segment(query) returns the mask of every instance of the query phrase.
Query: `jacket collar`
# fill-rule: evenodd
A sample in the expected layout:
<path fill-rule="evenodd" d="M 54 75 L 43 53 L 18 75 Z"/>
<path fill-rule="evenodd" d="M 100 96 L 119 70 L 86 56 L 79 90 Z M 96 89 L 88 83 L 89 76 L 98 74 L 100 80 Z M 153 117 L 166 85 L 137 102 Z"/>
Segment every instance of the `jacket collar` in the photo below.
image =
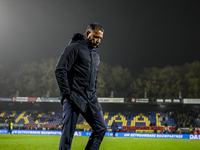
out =
<path fill-rule="evenodd" d="M 83 38 L 87 44 L 88 46 L 88 48 L 94 49 L 94 47 L 92 43 L 87 37 L 84 33 L 83 35 Z M 98 48 L 98 47 L 99 46 L 95 47 Z"/>
<path fill-rule="evenodd" d="M 94 49 L 94 47 L 91 41 L 89 40 L 85 34 L 84 34 L 77 33 L 73 35 L 69 43 L 69 44 L 72 43 L 79 42 L 85 45 L 90 49 Z M 96 48 L 98 48 L 97 46 Z"/>

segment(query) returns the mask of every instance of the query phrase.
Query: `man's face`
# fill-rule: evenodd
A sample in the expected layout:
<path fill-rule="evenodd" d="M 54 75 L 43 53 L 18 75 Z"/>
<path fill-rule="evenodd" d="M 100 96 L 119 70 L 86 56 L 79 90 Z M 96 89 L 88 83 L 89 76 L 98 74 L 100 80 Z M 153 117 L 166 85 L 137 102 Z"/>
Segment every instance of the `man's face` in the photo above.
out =
<path fill-rule="evenodd" d="M 94 48 L 95 48 L 100 44 L 101 40 L 103 37 L 103 32 L 101 30 L 98 30 L 94 31 L 87 31 L 86 34 L 87 38 L 92 42 Z"/>

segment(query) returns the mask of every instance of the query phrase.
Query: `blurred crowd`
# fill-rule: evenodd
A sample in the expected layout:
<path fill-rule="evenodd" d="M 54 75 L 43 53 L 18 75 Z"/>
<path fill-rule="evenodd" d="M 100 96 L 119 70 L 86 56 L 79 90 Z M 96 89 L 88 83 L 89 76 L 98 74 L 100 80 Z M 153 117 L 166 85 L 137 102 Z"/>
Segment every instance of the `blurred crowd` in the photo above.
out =
<path fill-rule="evenodd" d="M 197 109 L 191 109 L 193 110 L 183 111 L 170 111 L 169 113 L 169 117 L 173 118 L 174 119 L 174 123 L 177 125 L 177 129 L 179 127 L 199 127 L 199 125 L 198 121 L 200 118 L 199 110 Z"/>

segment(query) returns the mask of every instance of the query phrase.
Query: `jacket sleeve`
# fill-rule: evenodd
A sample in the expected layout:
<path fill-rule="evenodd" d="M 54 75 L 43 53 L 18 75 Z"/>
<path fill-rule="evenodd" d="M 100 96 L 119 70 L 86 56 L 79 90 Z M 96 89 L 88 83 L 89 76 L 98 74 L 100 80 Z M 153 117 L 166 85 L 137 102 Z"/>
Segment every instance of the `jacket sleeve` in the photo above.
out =
<path fill-rule="evenodd" d="M 63 100 L 65 98 L 69 99 L 70 95 L 70 88 L 68 80 L 68 73 L 73 65 L 76 59 L 78 51 L 75 45 L 73 44 L 69 44 L 71 45 L 67 46 L 60 57 L 60 58 L 56 67 L 55 72 L 56 79 L 61 93 L 62 99 Z"/>

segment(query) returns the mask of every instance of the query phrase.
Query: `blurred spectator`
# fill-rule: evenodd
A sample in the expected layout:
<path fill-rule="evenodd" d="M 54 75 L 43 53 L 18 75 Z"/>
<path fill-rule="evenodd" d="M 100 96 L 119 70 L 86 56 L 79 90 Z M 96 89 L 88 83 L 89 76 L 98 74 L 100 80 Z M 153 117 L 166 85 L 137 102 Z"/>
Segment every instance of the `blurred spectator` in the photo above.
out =
<path fill-rule="evenodd" d="M 193 133 L 195 134 L 199 134 L 199 130 L 197 130 Z"/>
<path fill-rule="evenodd" d="M 111 126 L 111 127 L 113 134 L 113 139 L 115 139 L 115 134 L 118 129 L 118 126 L 116 122 L 114 121 L 116 120 L 114 120 Z"/>
<path fill-rule="evenodd" d="M 171 133 L 171 132 L 167 124 L 165 124 L 165 126 L 163 130 L 162 129 L 162 133 Z"/>
<path fill-rule="evenodd" d="M 180 123 L 177 123 L 175 129 L 175 133 L 179 133 L 180 129 Z"/>
<path fill-rule="evenodd" d="M 129 119 L 130 117 L 130 112 L 126 112 L 125 115 L 126 115 L 126 119 Z"/>
<path fill-rule="evenodd" d="M 8 124 L 8 134 L 11 134 L 12 136 L 13 125 L 12 121 L 9 121 Z"/>

